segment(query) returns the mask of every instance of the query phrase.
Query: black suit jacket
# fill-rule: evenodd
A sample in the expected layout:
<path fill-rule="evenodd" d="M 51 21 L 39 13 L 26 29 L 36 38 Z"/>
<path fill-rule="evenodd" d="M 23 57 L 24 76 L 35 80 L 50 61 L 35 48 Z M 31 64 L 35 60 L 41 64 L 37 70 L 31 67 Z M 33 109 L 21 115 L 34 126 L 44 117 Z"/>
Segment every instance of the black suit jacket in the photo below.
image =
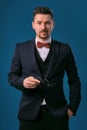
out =
<path fill-rule="evenodd" d="M 75 115 L 81 99 L 80 88 L 81 85 L 77 70 L 76 65 L 71 49 L 68 44 L 64 44 L 54 40 L 52 42 L 52 57 L 47 71 L 45 75 L 44 79 L 42 79 L 40 71 L 38 66 L 37 63 L 35 55 L 35 41 L 33 40 L 19 44 L 17 44 L 12 62 L 11 67 L 8 78 L 11 85 L 19 89 L 23 92 L 19 108 L 19 112 L 18 115 L 19 119 L 23 119 L 27 120 L 31 119 L 35 119 L 39 111 L 40 107 L 43 97 L 45 98 L 47 105 L 47 106 L 49 110 L 53 115 L 60 116 L 64 115 L 67 111 L 68 107 L 74 112 Z M 27 89 L 23 87 L 23 80 L 29 76 L 33 76 L 41 80 L 41 83 L 34 89 Z M 68 105 L 63 90 L 63 80 L 65 71 L 67 74 L 68 78 L 68 82 L 70 90 L 69 101 L 70 101 Z"/>

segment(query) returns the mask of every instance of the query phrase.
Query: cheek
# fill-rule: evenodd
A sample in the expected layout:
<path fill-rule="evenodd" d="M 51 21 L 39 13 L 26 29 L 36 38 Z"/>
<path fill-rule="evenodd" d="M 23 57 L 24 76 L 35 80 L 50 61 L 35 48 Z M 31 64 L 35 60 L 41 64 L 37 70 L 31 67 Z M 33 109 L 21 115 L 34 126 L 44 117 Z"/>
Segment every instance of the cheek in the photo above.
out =
<path fill-rule="evenodd" d="M 48 28 L 49 32 L 52 32 L 53 28 L 54 27 L 50 27 Z"/>
<path fill-rule="evenodd" d="M 34 23 L 33 28 L 36 32 L 37 31 L 39 30 L 40 26 L 39 26 L 35 24 Z"/>
<path fill-rule="evenodd" d="M 38 33 L 39 33 L 39 29 L 34 28 L 35 32 Z"/>

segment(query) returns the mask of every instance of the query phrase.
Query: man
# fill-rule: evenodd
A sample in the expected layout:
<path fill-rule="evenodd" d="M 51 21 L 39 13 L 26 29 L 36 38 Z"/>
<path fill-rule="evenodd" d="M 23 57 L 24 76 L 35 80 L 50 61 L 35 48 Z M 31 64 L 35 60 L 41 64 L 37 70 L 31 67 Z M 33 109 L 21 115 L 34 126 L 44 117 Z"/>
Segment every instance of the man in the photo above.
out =
<path fill-rule="evenodd" d="M 52 11 L 49 8 L 45 7 L 37 7 L 34 11 L 32 26 L 35 31 L 36 35 L 35 39 L 19 44 L 17 44 L 12 62 L 12 63 L 8 78 L 11 85 L 18 89 L 22 91 L 22 96 L 19 108 L 18 119 L 19 117 L 19 130 L 49 130 L 47 129 L 56 130 L 69 130 L 69 118 L 74 115 L 76 115 L 77 110 L 81 99 L 80 89 L 81 85 L 77 70 L 75 61 L 70 46 L 67 44 L 65 44 L 55 40 L 51 37 L 51 33 L 54 27 L 54 20 Z M 63 87 L 63 79 L 65 71 L 67 74 L 70 94 L 69 95 L 69 105 L 67 102 L 64 94 Z"/>

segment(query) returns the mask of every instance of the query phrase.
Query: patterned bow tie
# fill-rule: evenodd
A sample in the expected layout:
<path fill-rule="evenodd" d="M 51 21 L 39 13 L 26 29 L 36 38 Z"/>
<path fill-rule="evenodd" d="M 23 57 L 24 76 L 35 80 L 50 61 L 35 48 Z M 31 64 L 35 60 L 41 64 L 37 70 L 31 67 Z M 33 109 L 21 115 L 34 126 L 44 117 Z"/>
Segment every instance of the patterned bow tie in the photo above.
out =
<path fill-rule="evenodd" d="M 50 43 L 46 43 L 40 42 L 38 40 L 37 45 L 37 47 L 40 48 L 44 47 L 49 48 L 50 48 Z"/>

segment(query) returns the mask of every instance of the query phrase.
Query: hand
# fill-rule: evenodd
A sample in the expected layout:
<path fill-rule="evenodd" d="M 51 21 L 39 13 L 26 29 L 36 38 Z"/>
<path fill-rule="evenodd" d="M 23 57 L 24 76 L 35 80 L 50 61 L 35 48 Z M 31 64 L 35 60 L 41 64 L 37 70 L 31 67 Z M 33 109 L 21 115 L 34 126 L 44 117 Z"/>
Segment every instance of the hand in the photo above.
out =
<path fill-rule="evenodd" d="M 38 84 L 39 85 L 40 84 L 40 80 L 37 79 L 31 76 L 30 76 L 26 78 L 25 78 L 23 82 L 23 86 L 26 88 L 36 88 Z"/>
<path fill-rule="evenodd" d="M 68 114 L 69 118 L 73 116 L 74 113 L 69 109 L 68 110 Z"/>

